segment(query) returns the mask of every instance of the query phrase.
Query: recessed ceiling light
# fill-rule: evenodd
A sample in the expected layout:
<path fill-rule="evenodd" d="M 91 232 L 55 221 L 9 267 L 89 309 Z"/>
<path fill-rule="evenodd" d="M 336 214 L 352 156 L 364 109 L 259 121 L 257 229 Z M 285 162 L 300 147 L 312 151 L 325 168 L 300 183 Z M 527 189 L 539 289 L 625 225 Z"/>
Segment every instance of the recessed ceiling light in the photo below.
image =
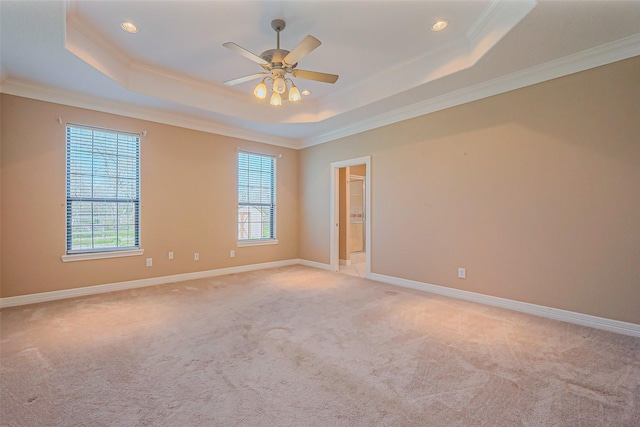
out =
<path fill-rule="evenodd" d="M 301 94 L 305 96 L 310 95 L 311 92 L 308 90 L 304 90 L 300 92 L 302 93 Z"/>
<path fill-rule="evenodd" d="M 431 26 L 432 31 L 440 31 L 447 27 L 448 23 L 448 21 L 446 20 L 438 20 Z"/>
<path fill-rule="evenodd" d="M 138 32 L 138 28 L 131 22 L 127 21 L 120 23 L 121 28 L 126 31 L 130 33 L 136 33 Z"/>

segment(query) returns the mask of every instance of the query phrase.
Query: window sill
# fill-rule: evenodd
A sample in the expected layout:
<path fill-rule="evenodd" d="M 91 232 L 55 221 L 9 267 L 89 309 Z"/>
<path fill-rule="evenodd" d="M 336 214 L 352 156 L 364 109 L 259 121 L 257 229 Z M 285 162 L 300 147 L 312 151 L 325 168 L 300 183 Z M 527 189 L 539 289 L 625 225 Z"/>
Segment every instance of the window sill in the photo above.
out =
<path fill-rule="evenodd" d="M 79 261 L 100 259 L 125 257 L 132 256 L 139 256 L 144 253 L 144 249 L 134 249 L 132 250 L 112 251 L 100 252 L 88 253 L 70 254 L 61 256 L 62 262 L 70 262 Z"/>
<path fill-rule="evenodd" d="M 278 240 L 274 239 L 265 239 L 263 240 L 246 240 L 238 241 L 237 243 L 237 247 L 259 246 L 266 245 L 271 245 L 278 244 Z"/>

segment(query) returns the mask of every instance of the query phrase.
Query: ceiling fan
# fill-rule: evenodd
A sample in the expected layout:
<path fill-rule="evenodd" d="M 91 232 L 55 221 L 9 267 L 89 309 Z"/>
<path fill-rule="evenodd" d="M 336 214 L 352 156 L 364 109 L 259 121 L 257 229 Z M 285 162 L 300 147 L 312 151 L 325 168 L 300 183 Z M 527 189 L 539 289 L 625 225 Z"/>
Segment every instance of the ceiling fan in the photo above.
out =
<path fill-rule="evenodd" d="M 273 80 L 271 105 L 281 105 L 282 100 L 281 95 L 287 93 L 289 101 L 300 101 L 300 93 L 291 79 L 286 77 L 289 74 L 297 78 L 333 84 L 337 81 L 339 75 L 296 69 L 298 62 L 321 44 L 319 40 L 309 34 L 295 47 L 290 51 L 280 48 L 280 33 L 285 27 L 285 20 L 276 19 L 271 22 L 271 27 L 277 32 L 277 48 L 268 50 L 258 56 L 232 42 L 225 42 L 223 46 L 259 64 L 265 71 L 247 76 L 225 81 L 225 85 L 232 86 L 262 77 L 262 82 L 255 87 L 254 94 L 262 100 L 266 97 L 267 91 L 265 80 Z M 291 83 L 291 88 L 287 87 L 287 82 Z"/>

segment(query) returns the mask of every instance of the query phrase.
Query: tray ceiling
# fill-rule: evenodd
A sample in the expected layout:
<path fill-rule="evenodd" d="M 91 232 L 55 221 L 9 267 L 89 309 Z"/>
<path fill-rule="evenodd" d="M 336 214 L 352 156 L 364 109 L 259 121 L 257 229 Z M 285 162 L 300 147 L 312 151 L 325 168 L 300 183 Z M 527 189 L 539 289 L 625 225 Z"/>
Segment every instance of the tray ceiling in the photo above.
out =
<path fill-rule="evenodd" d="M 387 1 L 367 2 L 317 1 L 129 1 L 125 2 L 97 1 L 0 2 L 2 91 L 154 120 L 286 146 L 303 147 L 479 98 L 640 54 L 640 1 L 549 2 L 492 0 L 488 1 Z M 300 102 L 276 108 L 252 96 L 256 80 L 228 88 L 223 81 L 262 71 L 258 65 L 221 46 L 230 40 L 257 54 L 276 46 L 276 35 L 269 23 L 279 17 L 288 23 L 281 35 L 281 47 L 290 50 L 309 33 L 323 44 L 300 61 L 300 68 L 341 75 L 334 85 L 293 78 L 298 87 L 312 92 Z M 131 35 L 120 28 L 121 21 L 133 21 L 140 31 Z M 447 19 L 450 25 L 441 32 L 431 31 L 431 25 L 438 19 Z"/>

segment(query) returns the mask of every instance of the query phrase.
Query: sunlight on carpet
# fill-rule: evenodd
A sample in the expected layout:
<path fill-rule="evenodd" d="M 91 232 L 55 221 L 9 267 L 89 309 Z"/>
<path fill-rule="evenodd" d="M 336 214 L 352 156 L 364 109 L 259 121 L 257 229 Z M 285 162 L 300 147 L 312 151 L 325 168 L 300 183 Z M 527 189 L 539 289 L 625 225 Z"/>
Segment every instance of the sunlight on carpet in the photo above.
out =
<path fill-rule="evenodd" d="M 640 339 L 371 281 L 357 277 L 300 266 L 291 266 L 5 309 L 1 311 L 0 387 L 2 402 L 0 425 L 33 426 L 112 425 L 217 426 L 414 426 L 528 425 L 637 426 L 640 419 Z"/>

